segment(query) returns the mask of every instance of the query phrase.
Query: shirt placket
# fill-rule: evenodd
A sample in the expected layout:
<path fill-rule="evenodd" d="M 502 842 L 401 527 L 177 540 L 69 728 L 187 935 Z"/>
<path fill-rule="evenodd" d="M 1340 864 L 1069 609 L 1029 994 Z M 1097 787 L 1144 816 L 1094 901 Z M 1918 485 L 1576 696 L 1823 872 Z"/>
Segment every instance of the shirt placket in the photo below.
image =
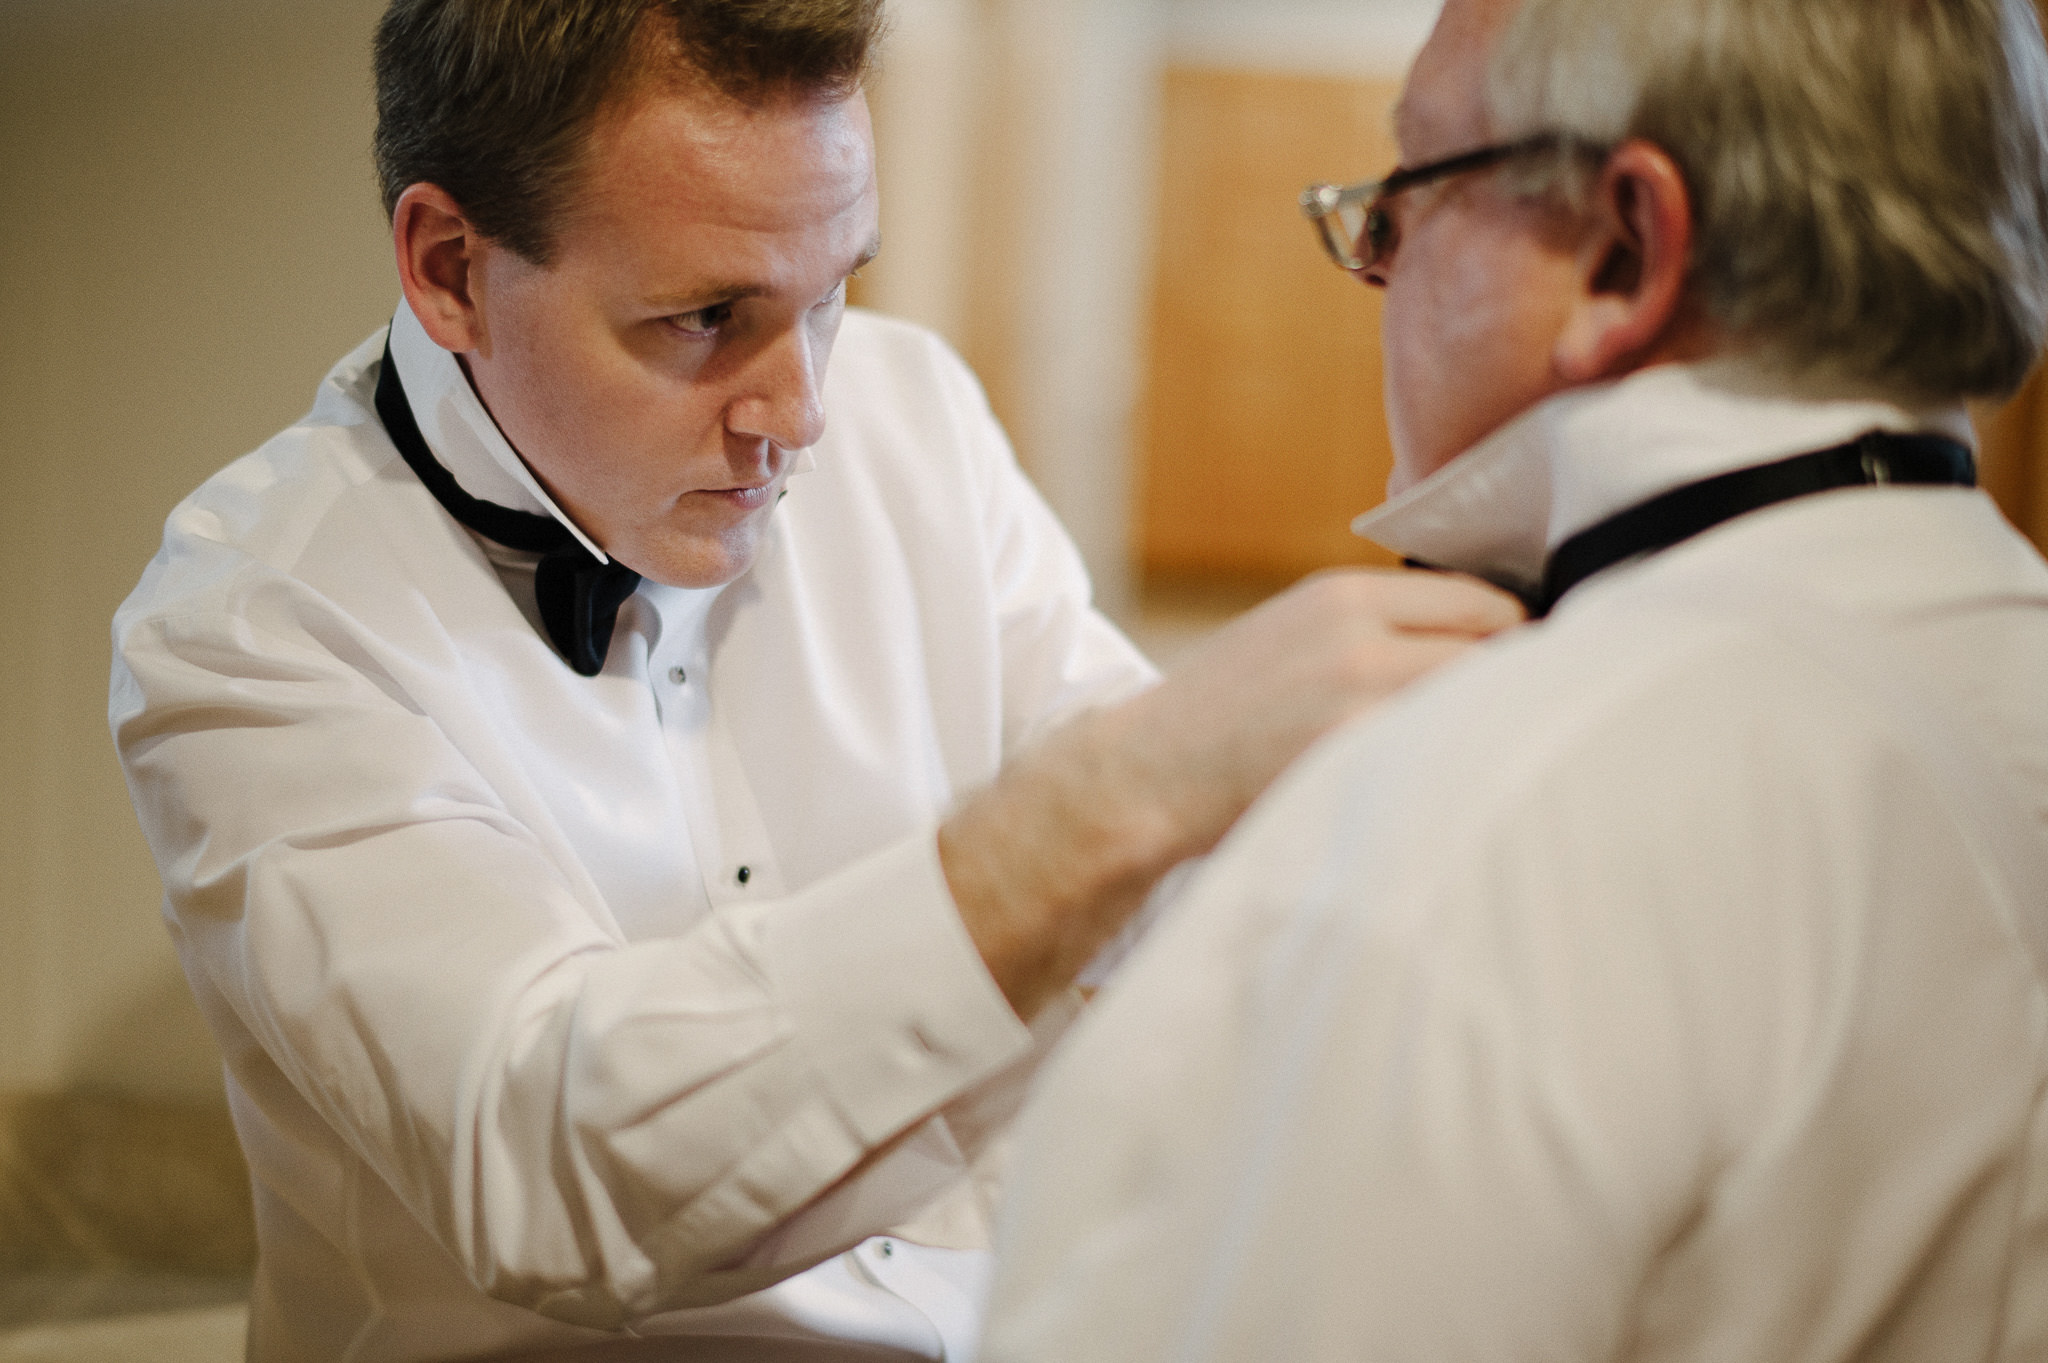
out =
<path fill-rule="evenodd" d="M 701 646 L 665 654 L 649 668 L 705 895 L 713 908 L 739 901 L 776 897 L 787 892 L 781 869 L 772 854 L 760 810 L 739 755 L 739 747 L 715 703 L 708 658 Z"/>

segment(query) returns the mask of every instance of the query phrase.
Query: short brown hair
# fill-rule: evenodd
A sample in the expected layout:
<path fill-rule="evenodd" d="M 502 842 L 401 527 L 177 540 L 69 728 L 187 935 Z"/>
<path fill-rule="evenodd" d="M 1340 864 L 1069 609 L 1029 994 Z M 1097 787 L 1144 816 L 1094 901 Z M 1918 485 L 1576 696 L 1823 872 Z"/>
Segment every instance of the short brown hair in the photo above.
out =
<path fill-rule="evenodd" d="M 627 88 L 642 64 L 645 27 L 688 70 L 730 97 L 751 100 L 792 92 L 848 94 L 863 80 L 880 27 L 880 0 L 392 0 L 378 27 L 374 45 L 378 116 L 374 154 L 387 215 L 408 185 L 429 181 L 452 195 L 479 231 L 535 263 L 547 263 L 588 135 L 602 108 Z"/>

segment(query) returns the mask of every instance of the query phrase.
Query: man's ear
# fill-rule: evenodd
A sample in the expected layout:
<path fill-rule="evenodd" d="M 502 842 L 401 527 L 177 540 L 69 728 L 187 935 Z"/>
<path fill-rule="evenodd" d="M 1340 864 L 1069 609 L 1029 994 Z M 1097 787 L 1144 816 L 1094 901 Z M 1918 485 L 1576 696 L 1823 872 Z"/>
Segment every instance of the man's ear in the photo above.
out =
<path fill-rule="evenodd" d="M 1554 348 L 1555 369 L 1572 384 L 1590 383 L 1617 376 L 1685 348 L 1688 313 L 1685 291 L 1693 238 L 1690 195 L 1678 166 L 1663 149 L 1642 140 L 1629 140 L 1610 154 L 1588 208 L 1577 260 L 1577 293 Z"/>
<path fill-rule="evenodd" d="M 394 206 L 392 228 L 396 262 L 406 301 L 428 335 L 444 349 L 458 353 L 487 349 L 487 339 L 475 292 L 478 256 L 488 246 L 451 195 L 437 185 L 424 182 L 408 186 Z"/>

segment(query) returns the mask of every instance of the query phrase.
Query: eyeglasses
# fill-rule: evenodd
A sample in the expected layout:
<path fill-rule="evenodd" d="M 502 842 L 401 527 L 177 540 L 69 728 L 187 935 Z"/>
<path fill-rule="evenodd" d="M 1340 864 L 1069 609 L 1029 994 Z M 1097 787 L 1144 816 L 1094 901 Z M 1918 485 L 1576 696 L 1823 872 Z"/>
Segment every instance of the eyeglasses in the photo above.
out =
<path fill-rule="evenodd" d="M 1353 273 L 1371 270 L 1387 258 L 1396 244 L 1396 225 L 1384 205 L 1392 196 L 1430 182 L 1491 167 L 1517 157 L 1561 150 L 1581 145 L 1559 134 L 1543 133 L 1512 142 L 1480 148 L 1409 169 L 1397 169 L 1382 180 L 1343 186 L 1316 184 L 1303 191 L 1299 199 L 1302 211 L 1316 226 L 1327 251 L 1338 266 Z"/>

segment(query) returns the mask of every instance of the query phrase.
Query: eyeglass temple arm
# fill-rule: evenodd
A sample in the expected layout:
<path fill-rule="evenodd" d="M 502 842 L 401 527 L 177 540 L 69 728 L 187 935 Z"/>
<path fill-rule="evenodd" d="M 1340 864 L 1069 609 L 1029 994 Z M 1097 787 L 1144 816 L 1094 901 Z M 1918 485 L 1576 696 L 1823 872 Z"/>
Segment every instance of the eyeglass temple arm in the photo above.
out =
<path fill-rule="evenodd" d="M 1303 191 L 1299 201 L 1305 216 L 1317 219 L 1340 209 L 1384 194 L 1390 195 L 1417 184 L 1481 168 L 1527 154 L 1564 149 L 1575 153 L 1604 152 L 1604 148 L 1562 134 L 1540 133 L 1514 141 L 1481 148 L 1416 167 L 1395 170 L 1383 179 L 1342 186 L 1316 184 Z"/>

